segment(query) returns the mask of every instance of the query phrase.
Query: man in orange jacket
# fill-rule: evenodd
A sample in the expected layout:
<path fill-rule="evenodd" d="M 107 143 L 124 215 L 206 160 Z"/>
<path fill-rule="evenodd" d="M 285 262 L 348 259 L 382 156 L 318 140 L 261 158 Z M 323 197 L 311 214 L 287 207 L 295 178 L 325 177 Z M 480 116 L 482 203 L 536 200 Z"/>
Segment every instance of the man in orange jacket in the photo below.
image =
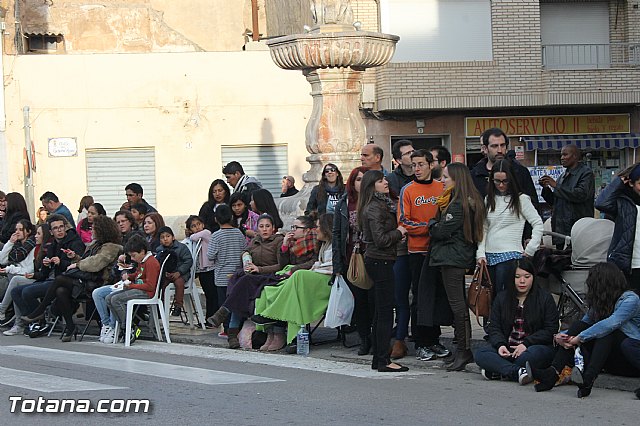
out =
<path fill-rule="evenodd" d="M 432 179 L 432 170 L 435 164 L 431 152 L 424 150 L 416 150 L 411 156 L 412 168 L 414 172 L 414 180 L 402 188 L 400 195 L 398 214 L 398 222 L 408 230 L 408 246 L 411 275 L 411 287 L 413 298 L 410 311 L 411 315 L 412 332 L 415 342 L 417 359 L 425 361 L 448 356 L 449 352 L 444 346 L 439 343 L 440 325 L 431 314 L 424 312 L 431 310 L 427 307 L 435 301 L 428 297 L 434 293 L 426 291 L 428 285 L 442 286 L 437 269 L 429 267 L 429 244 L 428 221 L 436 216 L 438 209 L 436 202 L 437 197 L 441 195 L 444 189 L 443 184 Z M 408 297 L 408 289 L 399 288 L 396 295 L 399 319 L 404 318 L 401 306 L 407 306 L 403 303 Z M 395 341 L 393 352 L 400 353 L 406 346 L 404 341 Z M 403 326 L 399 321 L 398 327 Z"/>

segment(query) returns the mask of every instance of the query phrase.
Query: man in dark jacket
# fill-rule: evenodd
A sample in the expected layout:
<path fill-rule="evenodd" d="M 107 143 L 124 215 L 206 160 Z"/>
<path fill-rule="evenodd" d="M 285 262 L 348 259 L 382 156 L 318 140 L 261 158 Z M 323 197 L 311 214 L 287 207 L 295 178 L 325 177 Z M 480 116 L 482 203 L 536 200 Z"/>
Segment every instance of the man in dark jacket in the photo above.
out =
<path fill-rule="evenodd" d="M 547 174 L 540 179 L 540 184 L 543 188 L 542 195 L 546 202 L 553 207 L 552 214 L 552 230 L 563 235 L 570 235 L 573 224 L 582 217 L 594 217 L 595 179 L 592 170 L 585 164 L 580 161 L 581 156 L 580 151 L 575 145 L 567 145 L 561 149 L 561 163 L 566 169 L 557 182 Z M 554 238 L 553 241 L 559 249 L 564 245 L 564 239 Z"/>
<path fill-rule="evenodd" d="M 295 180 L 293 176 L 286 175 L 288 176 L 283 176 L 282 180 L 281 189 L 281 193 L 280 198 L 289 197 L 295 195 L 300 191 L 295 187 Z"/>
<path fill-rule="evenodd" d="M 153 213 L 158 211 L 146 201 L 143 197 L 143 189 L 141 185 L 137 183 L 129 183 L 125 188 L 125 193 L 127 201 L 121 205 L 121 210 L 130 210 L 135 205 L 141 204 L 145 206 L 148 213 Z"/>
<path fill-rule="evenodd" d="M 483 198 L 486 196 L 490 170 L 496 161 L 505 159 L 509 144 L 509 138 L 500 128 L 492 128 L 485 131 L 481 136 L 481 148 L 486 157 L 477 163 L 471 171 L 471 174 L 475 185 Z M 516 161 L 512 161 L 512 169 L 520 189 L 524 194 L 529 195 L 534 206 L 538 210 L 539 203 L 537 193 L 532 179 L 529 170 Z"/>
<path fill-rule="evenodd" d="M 434 162 L 432 173 L 432 178 L 435 180 L 442 181 L 442 176 L 443 170 L 447 165 L 451 163 L 451 154 L 445 146 L 439 145 L 430 148 L 430 152 L 432 153 Z"/>
<path fill-rule="evenodd" d="M 395 142 L 392 147 L 392 155 L 398 165 L 393 171 L 386 176 L 390 190 L 395 196 L 399 195 L 402 187 L 413 180 L 414 174 L 411 163 L 411 155 L 414 151 L 414 150 L 411 140 L 403 139 Z"/>
<path fill-rule="evenodd" d="M 233 193 L 240 192 L 245 193 L 248 199 L 250 199 L 253 192 L 262 188 L 262 184 L 256 178 L 246 175 L 242 166 L 238 161 L 232 161 L 223 167 L 222 173 L 224 174 L 228 184 L 233 188 Z"/>

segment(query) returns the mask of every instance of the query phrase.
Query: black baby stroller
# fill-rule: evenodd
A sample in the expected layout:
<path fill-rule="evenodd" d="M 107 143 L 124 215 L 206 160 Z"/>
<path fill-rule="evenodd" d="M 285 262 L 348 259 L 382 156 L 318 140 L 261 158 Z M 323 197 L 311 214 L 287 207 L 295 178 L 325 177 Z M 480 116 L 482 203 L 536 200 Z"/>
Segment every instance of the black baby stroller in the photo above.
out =
<path fill-rule="evenodd" d="M 605 219 L 583 218 L 576 222 L 572 228 L 570 237 L 548 231 L 543 234 L 562 238 L 570 245 L 570 249 L 558 250 L 547 248 L 542 248 L 536 253 L 535 261 L 539 271 L 540 284 L 545 288 L 558 297 L 558 310 L 562 324 L 567 325 L 580 318 L 587 312 L 588 308 L 585 302 L 586 288 L 586 281 L 590 268 L 596 264 L 607 260 L 607 253 L 613 233 L 614 223 Z"/>

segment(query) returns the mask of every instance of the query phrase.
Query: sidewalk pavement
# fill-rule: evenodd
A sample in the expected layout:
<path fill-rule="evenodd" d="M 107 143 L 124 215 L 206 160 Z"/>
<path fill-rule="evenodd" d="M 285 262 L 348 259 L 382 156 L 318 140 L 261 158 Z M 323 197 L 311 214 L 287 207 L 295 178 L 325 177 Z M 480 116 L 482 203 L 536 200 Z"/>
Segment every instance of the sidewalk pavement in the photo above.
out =
<path fill-rule="evenodd" d="M 310 356 L 315 358 L 369 365 L 372 356 L 358 356 L 359 338 L 357 333 L 347 334 L 346 344 L 352 348 L 343 347 L 342 342 L 336 340 L 337 333 L 335 329 L 319 327 L 312 337 L 312 344 L 310 352 Z M 227 344 L 226 338 L 218 337 L 218 329 L 211 329 L 193 328 L 173 319 L 170 323 L 170 329 L 172 342 L 187 344 L 225 348 Z M 640 379 L 601 374 L 595 383 L 595 387 L 625 391 L 632 391 L 640 387 Z M 412 369 L 427 369 L 444 370 L 444 363 L 438 360 L 430 361 L 416 361 L 414 345 L 408 342 L 409 354 L 398 362 Z M 472 348 L 486 344 L 481 337 L 485 334 L 472 316 Z M 451 341 L 453 337 L 453 329 L 449 327 L 442 327 L 441 342 L 450 349 L 452 349 Z M 474 363 L 466 366 L 466 372 L 480 374 L 480 368 Z M 145 332 L 142 338 L 152 338 L 151 333 Z M 95 333 L 99 333 L 96 326 Z"/>

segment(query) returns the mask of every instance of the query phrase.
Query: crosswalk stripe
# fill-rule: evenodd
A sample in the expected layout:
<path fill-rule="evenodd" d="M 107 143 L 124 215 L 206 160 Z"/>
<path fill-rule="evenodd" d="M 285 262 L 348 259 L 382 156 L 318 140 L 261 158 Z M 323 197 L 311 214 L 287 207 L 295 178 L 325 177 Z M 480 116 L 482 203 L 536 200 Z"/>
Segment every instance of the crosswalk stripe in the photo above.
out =
<path fill-rule="evenodd" d="M 17 387 L 26 389 L 48 393 L 55 392 L 78 391 L 108 390 L 123 389 L 127 388 L 68 378 L 58 376 L 0 367 L 0 384 L 13 387 Z"/>
<path fill-rule="evenodd" d="M 380 373 L 371 369 L 369 365 L 358 364 L 292 355 L 285 355 L 244 350 L 233 350 L 173 343 L 169 345 L 161 342 L 137 341 L 135 345 L 128 348 L 131 350 L 170 354 L 174 355 L 193 356 L 211 359 L 259 364 L 279 367 L 290 368 L 362 378 L 377 379 L 393 379 L 412 376 L 434 375 L 434 373 L 421 370 L 413 370 L 403 373 Z M 82 344 L 92 345 L 100 344 L 87 342 Z"/>
<path fill-rule="evenodd" d="M 0 347 L 0 354 L 43 360 L 55 363 L 65 363 L 150 376 L 210 385 L 233 384 L 278 382 L 284 380 L 234 373 L 204 369 L 173 364 L 148 361 L 96 354 L 91 354 L 46 348 L 18 345 L 14 346 Z"/>

